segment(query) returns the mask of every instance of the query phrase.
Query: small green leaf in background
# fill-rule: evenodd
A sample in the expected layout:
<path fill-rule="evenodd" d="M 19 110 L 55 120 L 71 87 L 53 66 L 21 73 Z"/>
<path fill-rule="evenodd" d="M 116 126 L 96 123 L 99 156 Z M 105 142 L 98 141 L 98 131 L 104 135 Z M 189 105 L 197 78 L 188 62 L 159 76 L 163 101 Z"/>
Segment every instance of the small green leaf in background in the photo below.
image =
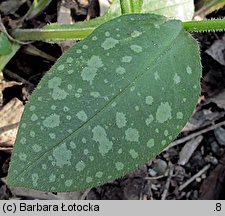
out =
<path fill-rule="evenodd" d="M 5 55 L 0 55 L 0 70 L 3 70 L 4 68 L 16 53 L 19 49 L 20 47 L 21 46 L 17 43 L 13 43 L 15 42 L 11 43 L 11 48 L 12 50 L 9 54 Z"/>
<path fill-rule="evenodd" d="M 38 15 L 50 4 L 52 0 L 34 0 L 31 7 L 30 8 L 26 15 L 27 17 L 27 19 L 32 19 L 36 17 Z"/>
<path fill-rule="evenodd" d="M 164 149 L 177 135 L 187 122 L 194 109 L 197 102 L 200 89 L 201 67 L 197 42 L 184 29 L 180 21 L 174 20 L 168 20 L 163 16 L 151 14 L 131 14 L 118 17 L 100 26 L 90 35 L 61 56 L 55 64 L 43 78 L 27 104 L 20 125 L 13 153 L 7 180 L 9 185 L 32 188 L 37 190 L 62 192 L 69 191 L 78 191 L 98 185 L 122 176 L 126 174 L 152 159 Z"/>
<path fill-rule="evenodd" d="M 192 19 L 194 14 L 194 1 L 192 0 L 158 0 L 160 1 L 152 0 L 143 0 L 143 3 L 141 11 L 143 13 L 153 13 L 163 15 L 167 17 L 179 19 L 183 21 Z M 121 15 L 120 2 L 120 0 L 114 0 L 108 12 L 108 17 L 115 17 Z"/>
<path fill-rule="evenodd" d="M 199 0 L 196 4 L 196 9 L 195 16 L 205 17 L 208 14 L 223 7 L 225 4 L 225 0 Z"/>
<path fill-rule="evenodd" d="M 144 2 L 142 8 L 142 12 L 146 13 L 147 12 L 155 13 L 158 14 L 166 16 L 166 17 L 179 19 L 183 21 L 190 20 L 192 20 L 194 12 L 194 1 L 192 0 L 169 0 L 171 1 L 165 0 L 156 1 L 154 0 L 144 0 Z"/>
<path fill-rule="evenodd" d="M 0 32 L 0 55 L 5 55 L 9 54 L 12 50 L 11 45 L 8 39 L 3 32 Z"/>

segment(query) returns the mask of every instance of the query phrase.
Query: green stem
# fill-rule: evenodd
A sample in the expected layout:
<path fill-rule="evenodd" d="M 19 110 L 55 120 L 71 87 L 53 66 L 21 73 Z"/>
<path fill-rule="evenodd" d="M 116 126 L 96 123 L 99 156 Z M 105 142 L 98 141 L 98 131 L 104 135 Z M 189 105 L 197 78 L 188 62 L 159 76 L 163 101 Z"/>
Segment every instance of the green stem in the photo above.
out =
<path fill-rule="evenodd" d="M 78 28 L 81 26 L 77 25 L 77 28 L 64 28 L 60 29 L 60 25 L 56 25 L 55 28 L 47 29 L 19 29 L 13 30 L 10 32 L 13 38 L 17 40 L 36 40 L 51 41 L 55 42 L 59 40 L 76 39 L 82 39 L 89 35 L 89 34 L 93 32 L 93 30 L 101 23 L 93 23 L 96 24 L 91 27 L 87 28 Z M 182 22 L 183 27 L 188 31 L 190 32 L 207 31 L 218 31 L 225 30 L 225 20 L 206 20 L 202 21 L 192 21 Z"/>
<path fill-rule="evenodd" d="M 128 0 L 120 0 L 121 12 L 123 14 L 131 13 L 132 12 L 131 9 L 130 1 Z"/>
<path fill-rule="evenodd" d="M 192 21 L 182 22 L 183 27 L 188 31 L 190 32 L 207 31 L 218 31 L 225 30 L 225 20 L 223 19 L 216 19 L 214 20 L 210 20 L 196 21 Z"/>
<path fill-rule="evenodd" d="M 137 13 L 141 12 L 142 4 L 143 4 L 143 0 L 120 0 L 120 2 L 121 10 L 122 14 L 131 13 Z"/>
<path fill-rule="evenodd" d="M 95 28 L 85 28 L 81 29 L 36 29 L 18 29 L 11 32 L 11 35 L 18 40 L 34 40 L 53 41 L 61 40 L 76 39 L 82 39 L 86 37 L 87 35 L 91 34 L 94 29 Z"/>

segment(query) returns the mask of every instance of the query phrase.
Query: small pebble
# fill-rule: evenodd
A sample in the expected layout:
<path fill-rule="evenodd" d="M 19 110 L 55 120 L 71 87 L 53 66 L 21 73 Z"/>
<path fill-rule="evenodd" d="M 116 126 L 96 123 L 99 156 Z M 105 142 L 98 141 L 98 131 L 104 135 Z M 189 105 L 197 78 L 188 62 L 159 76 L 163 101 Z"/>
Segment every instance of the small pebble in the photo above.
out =
<path fill-rule="evenodd" d="M 151 189 L 157 191 L 158 189 L 156 185 L 155 184 L 151 184 Z"/>
<path fill-rule="evenodd" d="M 211 149 L 213 153 L 217 156 L 220 156 L 221 152 L 220 148 L 216 141 L 214 141 L 210 143 Z"/>
<path fill-rule="evenodd" d="M 157 173 L 157 172 L 152 169 L 149 169 L 148 171 L 150 176 L 153 177 L 155 177 Z"/>
<path fill-rule="evenodd" d="M 217 165 L 218 163 L 218 159 L 210 155 L 208 155 L 205 157 L 205 161 L 212 164 L 213 165 Z"/>
<path fill-rule="evenodd" d="M 201 178 L 204 179 L 207 177 L 205 173 L 201 175 Z"/>
<path fill-rule="evenodd" d="M 153 167 L 152 165 L 152 169 L 158 174 L 156 175 L 164 175 L 166 171 L 167 167 L 167 164 L 164 160 L 160 159 L 156 159 L 154 162 Z"/>
<path fill-rule="evenodd" d="M 197 177 L 196 180 L 196 182 L 201 182 L 202 179 L 199 177 Z"/>

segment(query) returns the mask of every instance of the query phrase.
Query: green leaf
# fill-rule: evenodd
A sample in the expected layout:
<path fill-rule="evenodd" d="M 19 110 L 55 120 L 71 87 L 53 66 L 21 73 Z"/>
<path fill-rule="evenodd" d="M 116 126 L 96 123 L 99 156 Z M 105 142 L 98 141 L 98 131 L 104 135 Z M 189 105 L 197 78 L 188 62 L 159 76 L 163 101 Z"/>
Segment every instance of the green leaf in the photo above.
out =
<path fill-rule="evenodd" d="M 129 13 L 140 13 L 142 8 L 143 0 L 120 0 L 120 2 L 121 10 L 122 14 Z"/>
<path fill-rule="evenodd" d="M 33 3 L 26 15 L 27 17 L 27 19 L 32 19 L 36 17 L 38 15 L 45 9 L 46 9 L 51 2 L 53 0 L 38 0 L 40 1 L 35 0 L 34 2 L 33 0 Z"/>
<path fill-rule="evenodd" d="M 7 55 L 0 55 L 0 70 L 3 70 L 4 68 L 7 64 L 17 52 L 19 50 L 20 46 L 18 43 L 12 43 L 11 45 L 12 51 Z"/>
<path fill-rule="evenodd" d="M 16 140 L 7 180 L 10 186 L 26 187 L 46 191 L 78 191 L 105 183 L 126 174 L 152 159 L 164 149 L 177 135 L 184 126 L 192 113 L 197 102 L 200 88 L 201 66 L 197 42 L 183 28 L 180 21 L 174 20 L 168 20 L 163 16 L 148 14 L 133 14 L 121 16 L 106 23 L 97 28 L 94 32 L 63 55 L 58 60 L 41 81 L 26 106 Z"/>
<path fill-rule="evenodd" d="M 166 16 L 170 18 L 174 18 L 179 19 L 183 21 L 190 20 L 193 18 L 194 12 L 194 1 L 192 0 L 178 0 L 180 1 L 174 0 L 162 0 L 158 1 L 152 0 L 144 0 L 144 2 L 142 8 L 142 12 L 146 13 L 147 12 L 155 13 L 158 14 Z"/>
<path fill-rule="evenodd" d="M 12 51 L 11 46 L 11 45 L 8 39 L 3 32 L 0 32 L 0 55 L 6 55 L 10 53 Z"/>
<path fill-rule="evenodd" d="M 143 0 L 143 2 L 141 12 L 144 13 L 153 13 L 162 15 L 170 18 L 174 18 L 179 19 L 183 21 L 187 20 L 191 20 L 194 14 L 194 1 L 192 0 L 158 0 L 160 1 L 152 0 Z M 108 16 L 112 18 L 121 15 L 120 0 L 114 0 L 108 12 Z"/>
<path fill-rule="evenodd" d="M 225 3 L 225 0 L 201 0 L 197 2 L 196 7 L 196 11 L 195 16 L 199 16 L 203 17 L 210 13 L 211 13 L 216 10 L 218 10 L 223 7 L 224 7 Z"/>

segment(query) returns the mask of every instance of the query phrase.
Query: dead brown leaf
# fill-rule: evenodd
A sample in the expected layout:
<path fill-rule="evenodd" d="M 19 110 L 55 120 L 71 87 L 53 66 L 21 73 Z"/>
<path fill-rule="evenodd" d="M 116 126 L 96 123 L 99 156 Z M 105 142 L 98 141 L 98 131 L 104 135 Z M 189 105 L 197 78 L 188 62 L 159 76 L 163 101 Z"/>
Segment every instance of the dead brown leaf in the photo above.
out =
<path fill-rule="evenodd" d="M 14 144 L 17 132 L 18 126 L 18 122 L 19 124 L 24 108 L 24 106 L 22 102 L 16 98 L 14 98 L 8 103 L 0 110 L 0 146 L 2 147 L 6 147 L 10 146 Z"/>

